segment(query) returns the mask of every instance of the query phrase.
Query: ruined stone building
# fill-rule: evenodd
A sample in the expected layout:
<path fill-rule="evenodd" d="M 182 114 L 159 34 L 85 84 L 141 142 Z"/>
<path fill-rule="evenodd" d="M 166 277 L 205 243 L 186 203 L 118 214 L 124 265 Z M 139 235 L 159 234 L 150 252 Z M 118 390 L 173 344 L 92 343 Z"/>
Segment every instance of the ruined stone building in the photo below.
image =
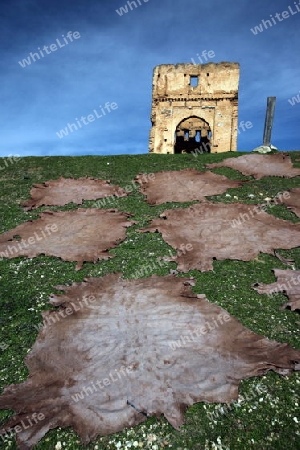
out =
<path fill-rule="evenodd" d="M 210 152 L 215 153 L 237 150 L 238 118 L 238 99 L 239 63 L 221 62 L 219 63 L 209 63 L 201 65 L 193 64 L 162 65 L 155 67 L 153 75 L 153 85 L 150 140 L 149 152 L 168 154 L 197 152 L 195 153 Z"/>

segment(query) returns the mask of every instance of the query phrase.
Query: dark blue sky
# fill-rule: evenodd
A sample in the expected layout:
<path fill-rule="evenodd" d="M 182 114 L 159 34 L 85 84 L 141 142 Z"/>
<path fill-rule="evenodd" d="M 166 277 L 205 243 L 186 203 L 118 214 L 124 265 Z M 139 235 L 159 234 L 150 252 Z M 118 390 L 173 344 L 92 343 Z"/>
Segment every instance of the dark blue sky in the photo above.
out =
<path fill-rule="evenodd" d="M 272 143 L 282 150 L 300 149 L 300 100 L 293 105 L 289 101 L 300 92 L 300 5 L 296 6 L 293 0 L 279 0 L 264 2 L 260 0 L 208 0 L 136 0 L 137 7 L 121 15 L 115 11 L 128 3 L 124 0 L 50 0 L 11 0 L 1 4 L 1 68 L 0 72 L 1 92 L 1 122 L 0 157 L 11 154 L 28 155 L 138 154 L 148 152 L 150 121 L 152 74 L 155 65 L 169 63 L 190 62 L 204 51 L 213 51 L 215 55 L 211 62 L 229 61 L 241 63 L 239 106 L 239 121 L 251 121 L 252 128 L 239 133 L 238 150 L 251 150 L 262 142 L 263 129 L 267 96 L 277 96 Z M 106 102 L 117 104 L 117 108 L 108 112 L 109 106 L 102 116 L 76 130 L 61 138 L 56 134 L 78 119 L 95 113 L 99 115 Z M 45 47 L 44 56 L 34 62 L 30 55 Z M 71 41 L 66 36 L 69 31 L 79 33 L 80 37 Z M 251 30 L 261 24 L 263 30 L 255 35 Z M 262 20 L 270 19 L 273 15 L 272 26 L 262 24 Z"/>

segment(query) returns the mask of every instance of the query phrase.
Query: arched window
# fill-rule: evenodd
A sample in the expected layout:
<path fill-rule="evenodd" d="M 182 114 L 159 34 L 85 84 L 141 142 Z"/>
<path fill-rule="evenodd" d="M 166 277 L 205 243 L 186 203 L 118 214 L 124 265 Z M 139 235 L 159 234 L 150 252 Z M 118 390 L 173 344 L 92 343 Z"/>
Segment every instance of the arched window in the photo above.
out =
<path fill-rule="evenodd" d="M 196 116 L 192 116 L 182 120 L 177 126 L 175 133 L 174 153 L 194 153 L 198 151 L 199 153 L 210 152 L 210 148 L 211 130 L 209 124 L 203 119 Z"/>

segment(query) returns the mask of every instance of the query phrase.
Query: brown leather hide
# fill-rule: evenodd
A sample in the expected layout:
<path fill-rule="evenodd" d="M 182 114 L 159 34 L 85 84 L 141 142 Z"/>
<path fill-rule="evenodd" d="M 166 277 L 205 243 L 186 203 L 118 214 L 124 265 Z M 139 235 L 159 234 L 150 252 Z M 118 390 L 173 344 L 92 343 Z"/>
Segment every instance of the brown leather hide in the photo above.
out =
<path fill-rule="evenodd" d="M 285 199 L 285 198 L 282 199 L 282 203 L 284 204 L 290 209 L 299 217 L 300 217 L 300 188 L 292 188 L 292 189 L 288 191 L 289 195 L 289 198 Z"/>
<path fill-rule="evenodd" d="M 209 168 L 224 167 L 228 167 L 239 171 L 245 175 L 252 175 L 255 179 L 260 179 L 265 176 L 277 176 L 281 177 L 292 178 L 300 175 L 300 168 L 294 168 L 290 157 L 281 153 L 276 154 L 266 155 L 254 154 L 244 155 L 239 157 L 229 158 L 219 163 L 208 164 L 205 166 Z"/>
<path fill-rule="evenodd" d="M 284 292 L 290 300 L 284 305 L 283 305 L 282 309 L 290 307 L 292 311 L 296 310 L 300 310 L 300 270 L 297 271 L 293 270 L 287 270 L 273 269 L 275 275 L 277 279 L 277 281 L 271 284 L 257 284 L 252 287 L 260 294 L 272 294 L 280 292 Z"/>
<path fill-rule="evenodd" d="M 274 249 L 290 249 L 300 245 L 300 224 L 294 224 L 288 221 L 276 218 L 260 209 L 258 205 L 248 205 L 239 203 L 231 204 L 204 203 L 193 205 L 185 209 L 174 209 L 165 211 L 159 219 L 154 219 L 150 226 L 139 231 L 145 232 L 149 231 L 162 233 L 163 239 L 177 251 L 177 255 L 168 259 L 178 263 L 178 270 L 184 272 L 194 269 L 202 271 L 213 270 L 213 258 L 219 260 L 234 259 L 248 261 L 254 258 L 261 252 L 273 254 Z M 188 250 L 188 246 L 192 246 L 192 250 Z"/>
<path fill-rule="evenodd" d="M 138 175 L 135 180 L 141 185 L 140 191 L 147 196 L 147 202 L 154 205 L 169 202 L 186 202 L 196 200 L 205 200 L 205 196 L 210 196 L 224 193 L 229 188 L 235 188 L 241 186 L 244 182 L 230 180 L 224 176 L 215 174 L 211 172 L 200 172 L 194 169 L 188 169 L 179 171 L 167 171 L 155 173 L 155 177 L 153 180 L 147 179 L 145 182 L 143 175 Z"/>
<path fill-rule="evenodd" d="M 125 239 L 126 233 L 125 228 L 136 222 L 126 220 L 129 214 L 118 212 L 114 210 L 100 209 L 81 209 L 76 210 L 51 212 L 52 211 L 43 212 L 37 220 L 26 222 L 0 235 L 0 256 L 4 257 L 13 258 L 19 256 L 26 256 L 31 258 L 41 254 L 60 257 L 65 261 L 77 261 L 76 270 L 80 269 L 84 261 L 90 261 L 95 262 L 99 259 L 108 259 L 112 257 L 107 251 L 112 248 L 116 247 L 119 242 Z"/>
<path fill-rule="evenodd" d="M 71 202 L 79 204 L 82 204 L 82 200 L 94 200 L 109 196 L 114 196 L 123 197 L 128 195 L 124 189 L 115 185 L 110 185 L 108 180 L 99 180 L 90 178 L 66 179 L 61 177 L 60 179 L 47 181 L 41 184 L 35 184 L 31 190 L 31 199 L 28 200 L 22 203 L 26 210 L 30 210 L 45 205 L 52 205 L 63 206 Z"/>
<path fill-rule="evenodd" d="M 57 306 L 57 310 L 44 312 L 44 326 L 26 360 L 30 375 L 25 382 L 6 387 L 0 399 L 0 408 L 13 409 L 16 413 L 0 432 L 7 432 L 9 427 L 22 426 L 22 422 L 35 413 L 43 414 L 44 419 L 17 433 L 17 440 L 20 450 L 29 449 L 40 440 L 50 428 L 72 426 L 86 444 L 97 436 L 116 432 L 144 421 L 149 416 L 164 414 L 168 421 L 177 429 L 184 421 L 184 412 L 188 406 L 200 401 L 211 402 L 230 402 L 237 399 L 240 380 L 250 377 L 263 375 L 271 369 L 285 376 L 293 370 L 299 370 L 300 352 L 285 344 L 269 340 L 250 331 L 220 307 L 208 301 L 204 295 L 195 295 L 190 288 L 191 280 L 170 276 L 131 280 L 123 280 L 118 273 L 100 278 L 91 278 L 71 286 L 57 286 L 66 293 L 52 296 L 51 303 Z"/>

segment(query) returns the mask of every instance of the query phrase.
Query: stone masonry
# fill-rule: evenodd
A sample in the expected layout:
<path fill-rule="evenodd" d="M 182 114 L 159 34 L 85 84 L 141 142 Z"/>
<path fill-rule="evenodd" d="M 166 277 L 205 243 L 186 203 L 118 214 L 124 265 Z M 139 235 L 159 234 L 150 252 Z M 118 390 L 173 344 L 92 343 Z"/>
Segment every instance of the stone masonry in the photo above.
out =
<path fill-rule="evenodd" d="M 181 153 L 199 153 L 208 152 L 217 153 L 237 150 L 238 118 L 238 91 L 240 67 L 238 63 L 220 62 L 221 63 L 193 64 L 179 64 L 175 65 L 167 64 L 154 67 L 153 79 L 152 111 L 151 115 L 152 127 L 150 133 L 149 152 L 166 154 Z"/>

